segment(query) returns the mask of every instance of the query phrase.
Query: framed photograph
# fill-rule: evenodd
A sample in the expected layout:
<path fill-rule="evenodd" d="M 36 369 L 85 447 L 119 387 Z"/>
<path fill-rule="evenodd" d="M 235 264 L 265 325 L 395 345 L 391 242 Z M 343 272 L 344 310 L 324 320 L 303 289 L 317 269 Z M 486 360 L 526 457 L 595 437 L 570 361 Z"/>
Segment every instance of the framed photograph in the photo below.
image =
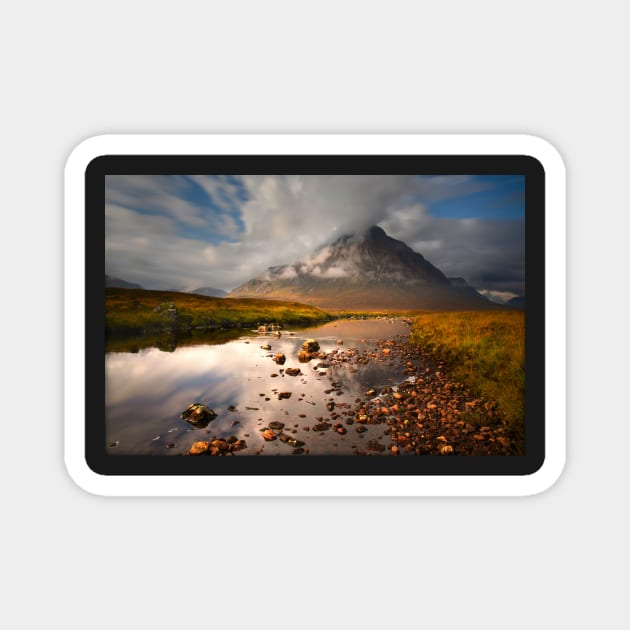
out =
<path fill-rule="evenodd" d="M 551 144 L 531 136 L 312 135 L 114 136 L 91 137 L 76 148 L 66 164 L 65 265 L 65 460 L 72 479 L 89 492 L 107 495 L 525 495 L 548 489 L 560 475 L 565 459 L 564 276 L 565 187 L 563 162 Z"/>

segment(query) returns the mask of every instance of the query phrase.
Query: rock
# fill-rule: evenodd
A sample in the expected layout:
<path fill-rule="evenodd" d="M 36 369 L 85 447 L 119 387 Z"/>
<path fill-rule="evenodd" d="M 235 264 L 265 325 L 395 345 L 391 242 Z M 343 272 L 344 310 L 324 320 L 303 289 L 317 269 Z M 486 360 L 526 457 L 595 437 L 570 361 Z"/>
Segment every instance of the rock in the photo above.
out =
<path fill-rule="evenodd" d="M 363 433 L 367 431 L 367 427 L 363 426 L 364 425 L 360 425 L 356 427 L 356 432 L 359 433 Z"/>
<path fill-rule="evenodd" d="M 398 400 L 401 400 L 403 397 L 401 393 L 397 392 L 395 392 L 394 394 L 393 392 L 393 397 Z"/>
<path fill-rule="evenodd" d="M 327 430 L 331 428 L 331 424 L 324 422 L 320 422 L 312 427 L 312 430 L 316 432 L 322 432 Z"/>
<path fill-rule="evenodd" d="M 229 436 L 226 441 L 227 441 L 228 444 L 233 444 L 237 442 L 238 442 L 238 438 L 236 436 L 232 435 L 233 436 Z"/>
<path fill-rule="evenodd" d="M 272 441 L 276 439 L 276 435 L 274 434 L 272 430 L 268 429 L 264 429 L 261 434 L 263 438 L 267 441 Z"/>
<path fill-rule="evenodd" d="M 385 445 L 378 442 L 378 441 L 374 440 L 370 440 L 367 444 L 366 449 L 375 452 L 383 452 L 385 449 Z"/>
<path fill-rule="evenodd" d="M 439 447 L 439 451 L 441 455 L 449 455 L 453 454 L 454 451 L 452 446 L 447 444 L 448 445 L 443 445 Z"/>
<path fill-rule="evenodd" d="M 235 443 L 231 447 L 233 451 L 238 451 L 243 450 L 247 448 L 247 444 L 246 441 L 241 439 L 242 440 L 239 440 Z"/>
<path fill-rule="evenodd" d="M 301 372 L 300 368 L 287 368 L 284 372 L 290 376 L 296 376 L 300 374 L 301 374 Z"/>
<path fill-rule="evenodd" d="M 382 350 L 383 354 L 388 355 L 391 353 L 391 349 L 389 348 L 385 348 Z"/>
<path fill-rule="evenodd" d="M 368 389 L 365 393 L 366 396 L 374 396 L 376 393 L 377 392 L 373 389 Z"/>
<path fill-rule="evenodd" d="M 347 429 L 345 427 L 341 426 L 341 427 L 336 428 L 336 432 L 342 435 L 346 434 L 347 433 Z"/>
<path fill-rule="evenodd" d="M 430 404 L 427 404 L 427 409 L 432 410 L 437 408 L 437 405 L 432 403 L 428 403 Z"/>
<path fill-rule="evenodd" d="M 191 424 L 204 429 L 209 423 L 217 417 L 217 415 L 215 411 L 200 403 L 192 403 L 181 415 L 181 417 Z"/>
<path fill-rule="evenodd" d="M 335 407 L 335 403 L 331 401 L 326 404 L 328 411 L 333 411 L 333 410 Z"/>
<path fill-rule="evenodd" d="M 313 356 L 311 353 L 304 350 L 301 350 L 298 354 L 298 359 L 301 363 L 305 363 L 310 361 Z"/>
<path fill-rule="evenodd" d="M 318 352 L 320 348 L 319 344 L 316 340 L 312 339 L 308 339 L 303 342 L 301 347 L 303 351 L 310 353 Z"/>
<path fill-rule="evenodd" d="M 269 428 L 276 430 L 281 430 L 285 427 L 284 423 L 278 421 L 274 421 L 269 423 Z"/>
<path fill-rule="evenodd" d="M 223 455 L 227 454 L 229 446 L 226 440 L 222 439 L 213 439 L 210 443 L 207 453 L 212 456 L 216 456 Z"/>
<path fill-rule="evenodd" d="M 398 455 L 399 451 L 399 449 L 397 445 L 392 445 L 391 447 L 391 451 L 393 455 Z"/>
<path fill-rule="evenodd" d="M 262 325 L 258 327 L 258 332 L 261 333 L 266 333 L 267 331 L 267 327 L 263 325 Z"/>
<path fill-rule="evenodd" d="M 325 362 L 320 361 L 320 362 L 315 365 L 314 368 L 317 369 L 326 369 L 330 368 L 330 364 Z"/>
<path fill-rule="evenodd" d="M 342 339 L 338 339 L 336 343 L 339 345 L 343 345 L 343 343 L 344 343 Z"/>
<path fill-rule="evenodd" d="M 273 359 L 276 363 L 281 365 L 285 363 L 286 360 L 286 356 L 282 353 L 277 353 L 273 358 Z"/>
<path fill-rule="evenodd" d="M 279 400 L 288 399 L 291 397 L 291 392 L 281 392 L 279 393 L 278 394 L 278 398 Z"/>
<path fill-rule="evenodd" d="M 271 350 L 271 346 L 270 344 L 266 344 L 259 347 L 262 349 L 265 350 Z"/>
<path fill-rule="evenodd" d="M 302 448 L 295 448 L 292 454 L 295 455 L 299 455 L 304 453 L 306 451 Z"/>

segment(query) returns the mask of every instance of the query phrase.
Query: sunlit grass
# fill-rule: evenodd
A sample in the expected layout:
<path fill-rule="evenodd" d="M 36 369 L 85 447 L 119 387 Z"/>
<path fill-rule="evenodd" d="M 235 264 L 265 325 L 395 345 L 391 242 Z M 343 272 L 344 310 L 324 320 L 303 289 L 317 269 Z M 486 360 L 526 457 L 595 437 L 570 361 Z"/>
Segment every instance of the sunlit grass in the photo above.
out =
<path fill-rule="evenodd" d="M 415 316 L 410 341 L 423 351 L 428 352 L 444 361 L 454 378 L 465 384 L 475 394 L 496 401 L 513 439 L 522 445 L 524 437 L 525 369 L 525 324 L 523 311 L 496 311 L 423 313 Z"/>
<path fill-rule="evenodd" d="M 167 329 L 184 330 L 257 326 L 268 323 L 287 324 L 309 324 L 332 319 L 328 313 L 320 309 L 303 304 L 259 299 L 245 299 L 219 298 L 183 293 L 134 289 L 106 288 L 105 293 L 106 319 L 106 328 L 111 331 L 120 332 L 153 332 Z"/>

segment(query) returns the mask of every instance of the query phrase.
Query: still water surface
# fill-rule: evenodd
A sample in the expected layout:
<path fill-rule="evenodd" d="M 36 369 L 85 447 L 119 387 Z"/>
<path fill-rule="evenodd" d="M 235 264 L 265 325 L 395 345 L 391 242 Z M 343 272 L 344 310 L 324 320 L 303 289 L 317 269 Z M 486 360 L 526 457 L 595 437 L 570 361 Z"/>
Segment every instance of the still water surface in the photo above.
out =
<path fill-rule="evenodd" d="M 346 436 L 330 431 L 318 433 L 303 429 L 331 416 L 327 403 L 334 402 L 336 412 L 351 411 L 367 389 L 391 385 L 404 379 L 403 367 L 391 361 L 373 360 L 364 365 L 351 361 L 324 369 L 314 368 L 325 359 L 313 359 L 307 363 L 300 363 L 297 358 L 302 342 L 309 337 L 320 343 L 320 352 L 346 353 L 353 349 L 378 352 L 376 341 L 409 335 L 409 326 L 398 319 L 340 320 L 309 328 L 283 330 L 280 338 L 267 334 L 250 333 L 228 342 L 212 343 L 210 339 L 193 345 L 164 349 L 153 347 L 134 352 L 106 352 L 106 439 L 108 454 L 141 454 L 174 455 L 187 453 L 193 442 L 210 438 L 235 436 L 246 440 L 248 447 L 236 455 L 290 455 L 294 449 L 281 441 L 264 442 L 259 431 L 273 421 L 285 423 L 284 432 L 304 442 L 310 454 L 350 454 L 373 438 L 382 438 L 387 425 L 368 425 L 365 433 L 359 434 L 349 425 Z M 205 404 L 219 415 L 206 428 L 198 428 L 181 419 L 181 414 L 193 401 Z M 277 365 L 271 357 L 277 353 L 284 353 L 287 359 L 285 365 Z M 287 367 L 299 367 L 302 374 L 294 377 L 284 374 Z M 291 392 L 291 398 L 279 399 L 279 392 Z M 271 345 L 271 350 L 260 349 L 265 344 Z"/>

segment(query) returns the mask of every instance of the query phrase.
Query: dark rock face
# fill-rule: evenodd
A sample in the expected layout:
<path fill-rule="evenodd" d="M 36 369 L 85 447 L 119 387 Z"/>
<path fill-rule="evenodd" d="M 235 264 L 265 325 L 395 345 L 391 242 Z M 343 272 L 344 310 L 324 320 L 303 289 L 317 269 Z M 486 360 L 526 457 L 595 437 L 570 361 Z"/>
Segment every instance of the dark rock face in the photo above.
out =
<path fill-rule="evenodd" d="M 374 226 L 362 234 L 342 236 L 330 244 L 319 248 L 309 257 L 291 264 L 272 267 L 231 292 L 229 297 L 251 297 L 297 301 L 324 308 L 352 308 L 359 309 L 390 308 L 464 309 L 495 308 L 494 304 L 467 285 L 458 282 L 454 286 L 442 272 L 403 242 L 389 237 L 380 227 Z"/>

